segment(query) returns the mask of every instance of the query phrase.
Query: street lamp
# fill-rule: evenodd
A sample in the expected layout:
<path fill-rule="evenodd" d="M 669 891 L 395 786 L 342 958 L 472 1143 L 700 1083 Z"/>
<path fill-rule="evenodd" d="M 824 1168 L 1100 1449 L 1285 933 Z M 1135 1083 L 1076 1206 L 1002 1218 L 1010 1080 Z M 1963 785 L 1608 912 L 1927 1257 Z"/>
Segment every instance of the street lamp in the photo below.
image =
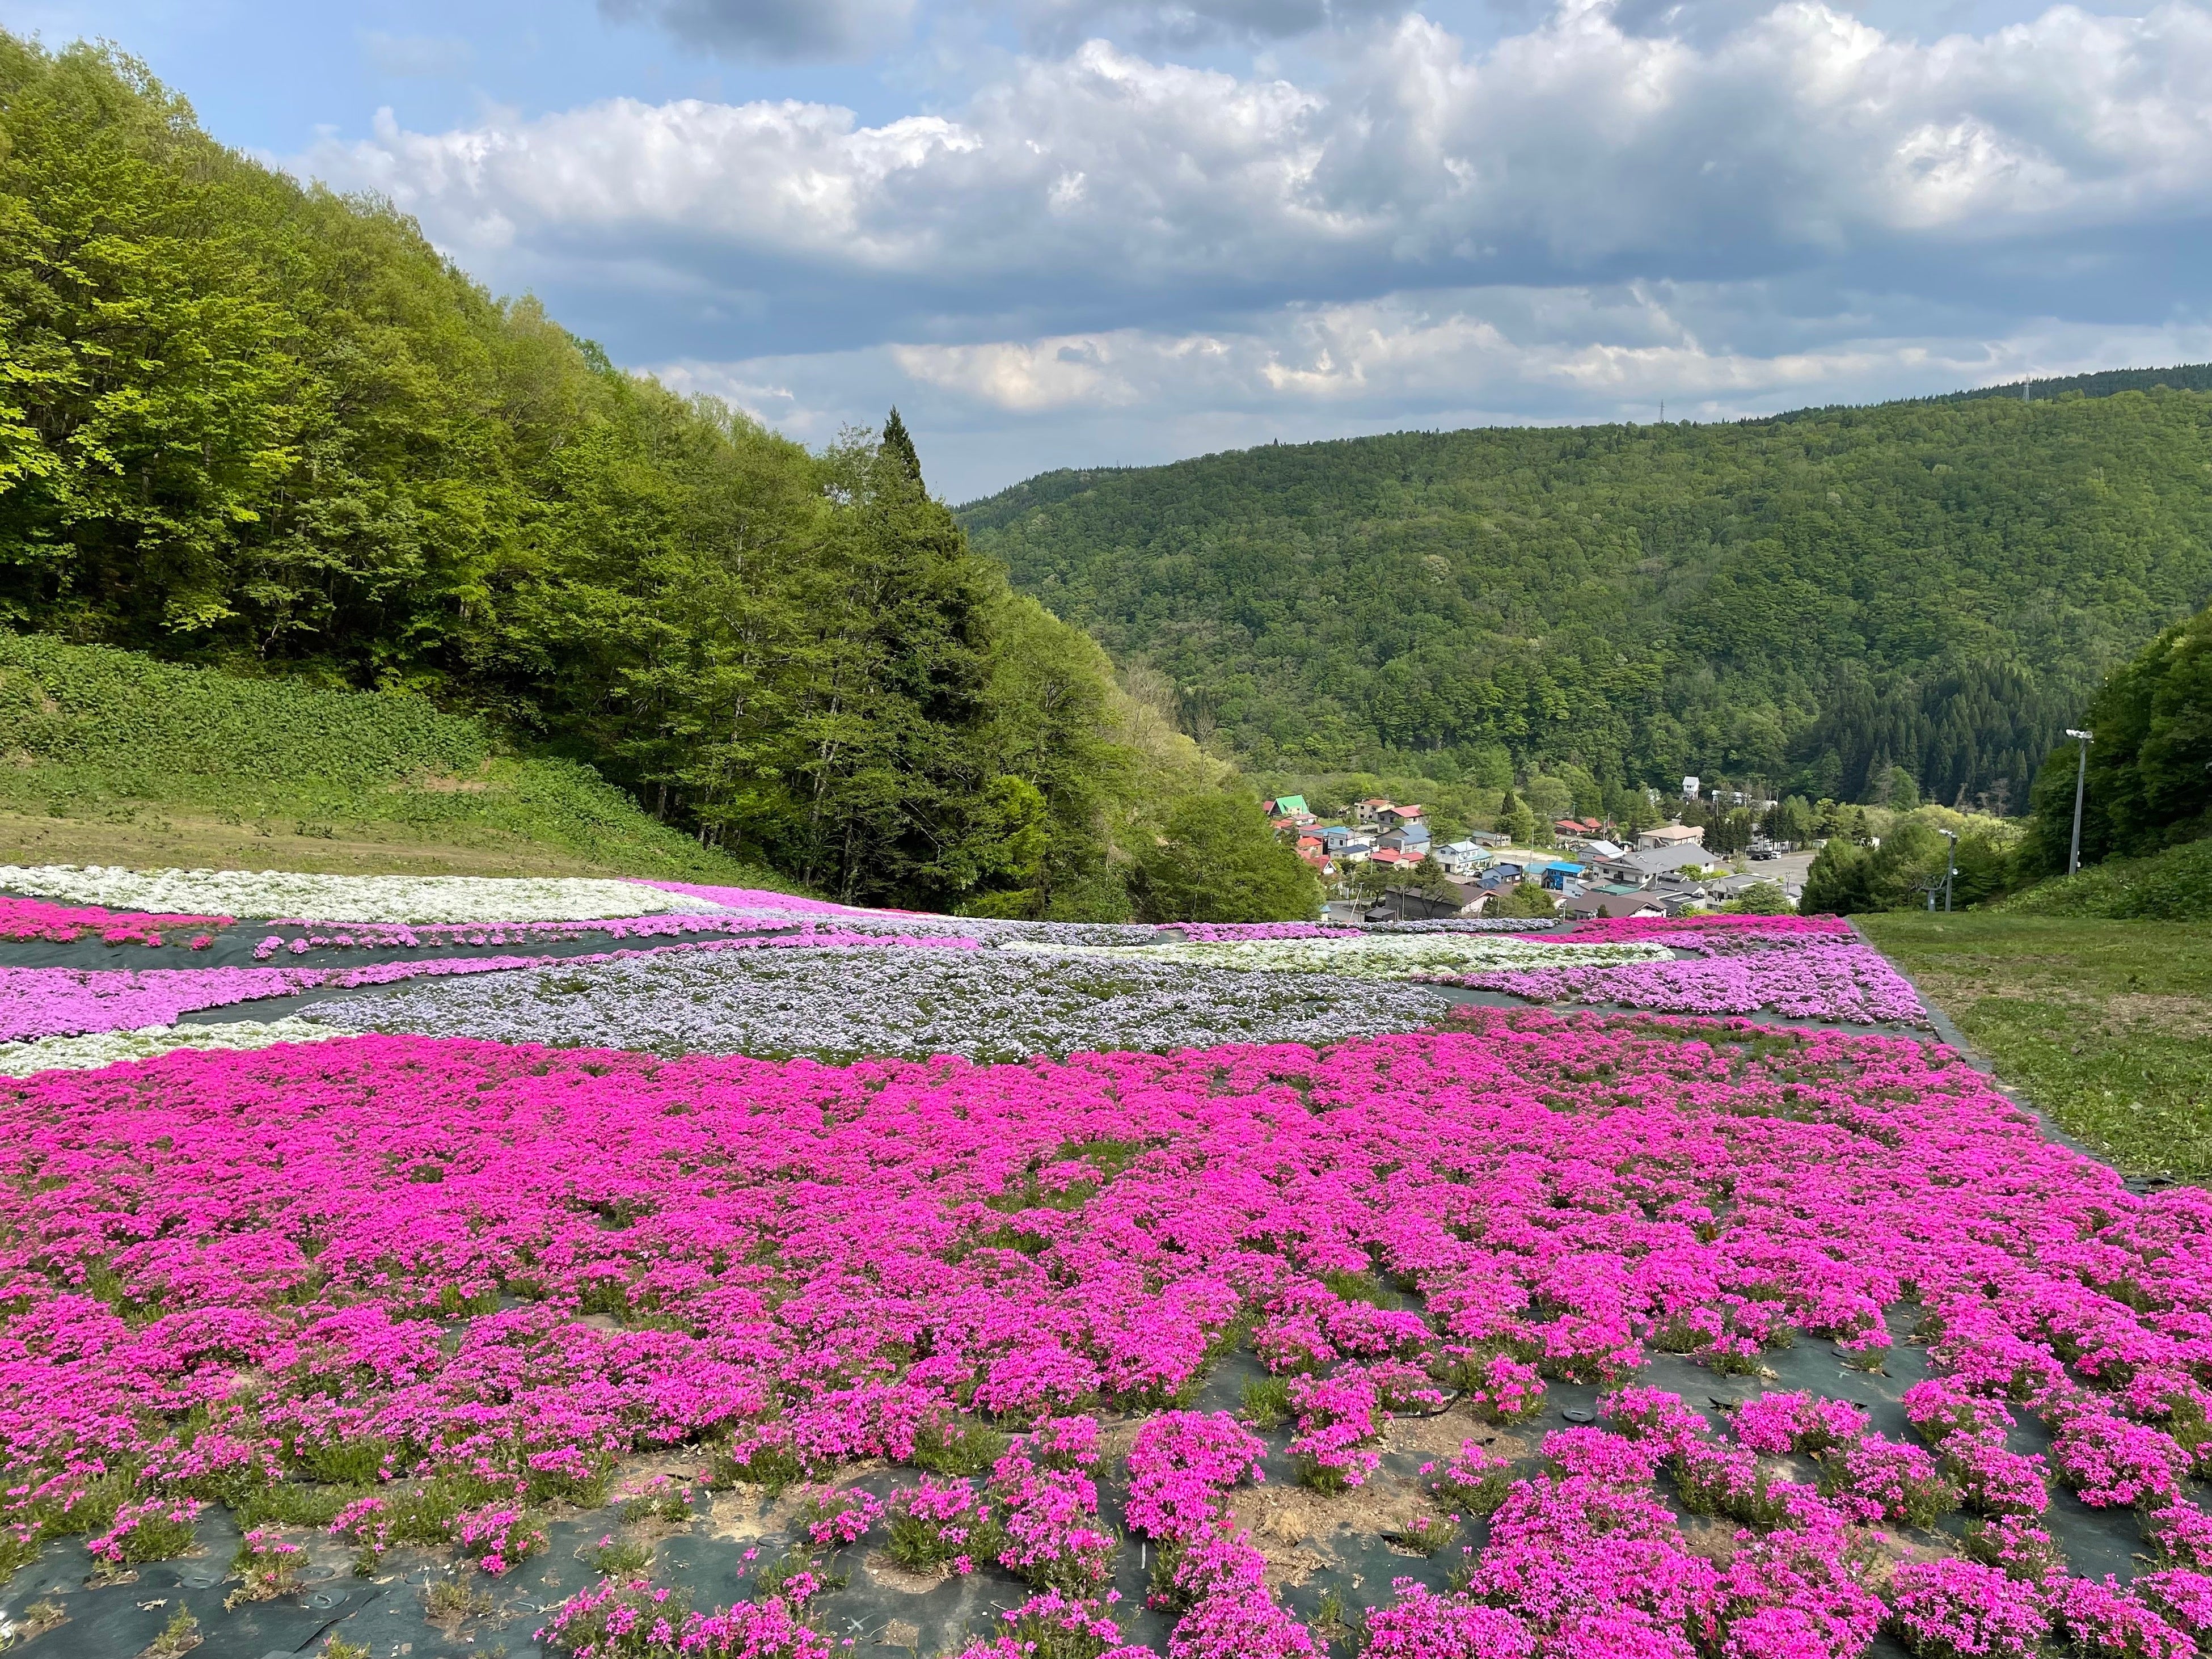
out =
<path fill-rule="evenodd" d="M 1954 831 L 1942 830 L 1938 832 L 1946 836 L 1948 843 L 1947 850 L 1947 869 L 1943 884 L 1945 914 L 1951 914 L 1953 909 L 1953 885 L 1955 871 L 1955 854 L 1959 834 Z"/>
<path fill-rule="evenodd" d="M 2077 741 L 2080 746 L 2077 769 L 2077 781 L 2068 874 L 2071 876 L 2079 870 L 2082 819 L 2086 783 L 2086 763 L 2087 748 L 2094 737 L 2090 731 L 2068 728 L 2065 735 Z"/>

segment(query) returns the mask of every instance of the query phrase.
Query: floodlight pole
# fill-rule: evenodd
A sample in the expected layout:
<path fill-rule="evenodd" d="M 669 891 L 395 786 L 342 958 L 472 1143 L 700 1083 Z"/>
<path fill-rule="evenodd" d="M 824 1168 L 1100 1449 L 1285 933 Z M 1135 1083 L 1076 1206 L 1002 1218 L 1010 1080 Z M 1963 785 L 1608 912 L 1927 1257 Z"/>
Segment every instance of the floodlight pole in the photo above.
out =
<path fill-rule="evenodd" d="M 2069 876 L 2078 872 L 2079 868 L 2086 781 L 2087 749 L 2094 738 L 2091 731 L 2069 728 L 2065 734 L 2079 743 L 2079 757 L 2077 768 L 2077 782 L 2068 872 Z"/>
<path fill-rule="evenodd" d="M 1953 884 L 1955 870 L 1955 856 L 1958 832 L 1948 830 L 1939 830 L 1948 838 L 1947 870 L 1944 880 L 1944 910 L 1947 915 L 1953 912 Z"/>

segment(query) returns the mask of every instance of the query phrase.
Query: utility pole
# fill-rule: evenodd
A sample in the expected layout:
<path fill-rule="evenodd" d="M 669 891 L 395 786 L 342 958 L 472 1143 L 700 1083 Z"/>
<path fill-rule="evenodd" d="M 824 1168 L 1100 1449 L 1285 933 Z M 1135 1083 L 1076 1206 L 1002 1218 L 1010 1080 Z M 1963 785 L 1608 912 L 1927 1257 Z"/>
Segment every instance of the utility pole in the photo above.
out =
<path fill-rule="evenodd" d="M 1951 914 L 1953 910 L 1953 886 L 1955 870 L 1955 852 L 1959 837 L 1957 832 L 1946 830 L 1938 831 L 1948 838 L 1947 869 L 1943 885 L 1945 914 Z"/>
<path fill-rule="evenodd" d="M 2079 743 L 2079 759 L 2077 768 L 2077 782 L 2068 872 L 2069 876 L 2077 872 L 2080 866 L 2081 843 L 2086 784 L 2086 762 L 2087 747 L 2094 739 L 2093 732 L 2068 728 L 2065 735 Z"/>

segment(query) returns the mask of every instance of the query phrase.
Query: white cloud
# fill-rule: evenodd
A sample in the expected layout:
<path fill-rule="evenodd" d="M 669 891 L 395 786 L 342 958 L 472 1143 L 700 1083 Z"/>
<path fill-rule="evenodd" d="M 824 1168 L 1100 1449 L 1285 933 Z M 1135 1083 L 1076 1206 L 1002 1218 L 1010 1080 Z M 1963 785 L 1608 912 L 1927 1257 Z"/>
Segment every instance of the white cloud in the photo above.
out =
<path fill-rule="evenodd" d="M 2137 21 L 2063 9 L 1987 38 L 1905 43 L 1817 4 L 1784 3 L 1710 47 L 1622 32 L 1604 3 L 1571 0 L 1547 23 L 1481 54 L 1418 16 L 1367 41 L 1327 88 L 1156 63 L 1095 41 L 1062 59 L 1024 59 L 956 112 L 862 125 L 849 110 L 819 104 L 607 101 L 564 113 L 428 135 L 383 125 L 367 140 L 324 143 L 301 164 L 327 179 L 385 189 L 455 246 L 650 240 L 678 264 L 753 260 L 863 276 L 902 274 L 942 283 L 1066 282 L 1100 295 L 1223 283 L 1248 290 L 1326 280 L 1382 292 L 1410 280 L 1569 278 L 1627 264 L 1647 274 L 1745 274 L 1887 238 L 2051 234 L 2212 207 L 2212 13 L 2171 3 Z"/>
<path fill-rule="evenodd" d="M 832 59 L 870 57 L 901 43 L 908 31 L 914 0 L 599 0 L 600 15 L 616 22 L 645 22 L 664 29 L 682 42 L 723 57 L 782 59 Z"/>

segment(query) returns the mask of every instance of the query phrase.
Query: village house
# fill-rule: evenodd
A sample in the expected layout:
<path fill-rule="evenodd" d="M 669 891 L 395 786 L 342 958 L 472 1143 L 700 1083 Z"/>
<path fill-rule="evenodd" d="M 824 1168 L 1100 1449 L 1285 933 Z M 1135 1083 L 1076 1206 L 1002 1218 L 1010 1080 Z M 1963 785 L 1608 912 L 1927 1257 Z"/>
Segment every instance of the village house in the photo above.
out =
<path fill-rule="evenodd" d="M 1631 888 L 1646 888 L 1685 869 L 1705 867 L 1711 858 L 1699 844 L 1679 842 L 1672 845 L 1646 848 L 1595 861 L 1595 872 L 1600 882 Z"/>
<path fill-rule="evenodd" d="M 1678 823 L 1670 824 L 1644 831 L 1638 838 L 1638 848 L 1642 849 L 1670 848 L 1701 843 L 1704 831 L 1701 827 L 1687 826 Z"/>
<path fill-rule="evenodd" d="M 1436 848 L 1432 854 L 1449 877 L 1471 877 L 1489 861 L 1490 854 L 1471 836 Z"/>

